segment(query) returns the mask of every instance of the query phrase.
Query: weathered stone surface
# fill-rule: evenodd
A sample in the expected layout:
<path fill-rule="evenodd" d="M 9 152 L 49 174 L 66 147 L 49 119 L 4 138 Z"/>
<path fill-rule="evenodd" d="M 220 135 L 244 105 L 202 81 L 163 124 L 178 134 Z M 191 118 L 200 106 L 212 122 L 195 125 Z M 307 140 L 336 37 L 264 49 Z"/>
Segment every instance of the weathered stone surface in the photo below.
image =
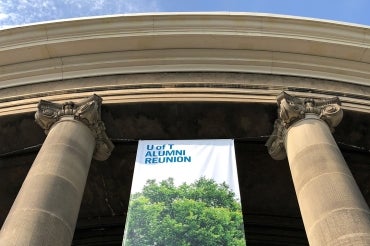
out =
<path fill-rule="evenodd" d="M 54 103 L 49 101 L 41 100 L 38 106 L 38 110 L 35 115 L 36 121 L 45 131 L 46 135 L 55 124 L 64 117 L 70 117 L 83 123 L 90 128 L 96 140 L 96 145 L 93 157 L 98 160 L 106 160 L 109 156 L 114 147 L 112 143 L 105 133 L 105 128 L 104 124 L 101 120 L 101 107 L 102 99 L 98 96 L 94 94 L 94 95 L 86 99 L 76 103 L 74 102 L 68 102 L 61 104 Z"/>
<path fill-rule="evenodd" d="M 113 145 L 106 136 L 104 125 L 100 119 L 100 113 L 101 98 L 95 95 L 79 103 L 69 102 L 61 105 L 41 100 L 35 117 L 38 124 L 45 130 L 48 135 L 27 176 L 9 213 L 0 233 L 0 245 L 27 245 L 70 245 L 72 241 L 80 206 L 93 153 L 95 148 L 95 156 L 99 159 L 105 160 L 109 155 Z"/>
<path fill-rule="evenodd" d="M 310 117 L 292 124 L 286 134 L 286 146 L 289 164 L 303 220 L 310 245 L 338 245 L 342 238 L 346 238 L 347 245 L 370 245 L 370 210 L 360 191 L 337 146 L 326 123 L 317 117 Z"/>
<path fill-rule="evenodd" d="M 290 168 L 308 240 L 312 246 L 329 245 L 343 245 L 344 241 L 348 245 L 370 245 L 370 210 L 359 189 L 331 133 L 341 120 L 343 115 L 338 98 L 322 100 L 302 99 L 283 93 L 278 96 L 278 118 L 275 122 L 274 132 L 267 142 L 270 155 L 275 159 L 282 159 L 286 150 Z"/>
<path fill-rule="evenodd" d="M 70 244 L 72 240 L 81 201 L 92 156 L 95 145 L 95 141 L 90 129 L 81 122 L 67 118 L 62 118 L 55 126 L 51 128 L 46 139 L 35 160 L 23 184 L 3 226 L 0 235 L 0 245 L 10 242 L 14 245 L 66 245 Z"/>
<path fill-rule="evenodd" d="M 277 97 L 278 111 L 278 118 L 275 122 L 274 126 L 274 130 L 266 144 L 271 157 L 277 160 L 283 160 L 286 156 L 284 142 L 287 129 L 294 123 L 305 118 L 308 115 L 317 115 L 320 119 L 324 120 L 333 132 L 335 127 L 339 124 L 343 116 L 343 112 L 340 106 L 341 103 L 338 97 L 326 99 L 300 98 L 292 96 L 285 92 L 281 92 Z"/>

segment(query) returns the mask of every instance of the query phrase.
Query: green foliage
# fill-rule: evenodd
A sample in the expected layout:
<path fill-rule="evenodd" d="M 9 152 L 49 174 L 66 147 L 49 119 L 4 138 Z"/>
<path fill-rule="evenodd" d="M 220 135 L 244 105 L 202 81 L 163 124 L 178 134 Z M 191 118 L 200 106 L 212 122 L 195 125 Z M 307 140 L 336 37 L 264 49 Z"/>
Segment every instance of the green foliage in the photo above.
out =
<path fill-rule="evenodd" d="M 130 202 L 129 214 L 126 234 L 125 246 L 200 246 L 218 246 L 222 245 L 233 246 L 245 246 L 241 206 L 235 199 L 235 194 L 231 192 L 226 184 L 218 184 L 211 179 L 201 178 L 195 182 L 189 185 L 185 183 L 178 187 L 175 186 L 172 177 L 159 183 L 154 180 L 148 180 L 142 192 L 133 195 Z"/>

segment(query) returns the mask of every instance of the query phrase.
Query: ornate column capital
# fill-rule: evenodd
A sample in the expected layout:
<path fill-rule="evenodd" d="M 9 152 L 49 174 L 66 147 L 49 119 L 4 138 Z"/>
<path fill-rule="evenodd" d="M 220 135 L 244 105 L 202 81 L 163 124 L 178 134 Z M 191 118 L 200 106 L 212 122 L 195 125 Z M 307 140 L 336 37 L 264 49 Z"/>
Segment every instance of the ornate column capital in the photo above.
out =
<path fill-rule="evenodd" d="M 101 106 L 102 100 L 100 96 L 94 95 L 86 99 L 76 103 L 74 102 L 68 102 L 61 104 L 51 102 L 43 100 L 40 100 L 37 111 L 35 115 L 35 120 L 45 132 L 47 134 L 54 124 L 64 118 L 68 117 L 83 123 L 91 130 L 96 140 L 96 144 L 93 157 L 97 160 L 106 160 L 109 156 L 114 147 L 113 143 L 109 139 L 106 134 L 104 124 L 101 119 Z"/>
<path fill-rule="evenodd" d="M 316 117 L 326 122 L 332 132 L 333 132 L 335 127 L 341 122 L 343 116 L 343 112 L 341 108 L 341 103 L 338 97 L 325 99 L 303 98 L 295 97 L 283 92 L 277 96 L 278 112 L 278 118 L 274 124 L 274 130 L 266 144 L 269 153 L 274 159 L 279 160 L 286 158 L 285 146 L 284 145 L 284 140 L 287 129 L 294 123 L 305 118 L 308 115 L 316 115 Z"/>

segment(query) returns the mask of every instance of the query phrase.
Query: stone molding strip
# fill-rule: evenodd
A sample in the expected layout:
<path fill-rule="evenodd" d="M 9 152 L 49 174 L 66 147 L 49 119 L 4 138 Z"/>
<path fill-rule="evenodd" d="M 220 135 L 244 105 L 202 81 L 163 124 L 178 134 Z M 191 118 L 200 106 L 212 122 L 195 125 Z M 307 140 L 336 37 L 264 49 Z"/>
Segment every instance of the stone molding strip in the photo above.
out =
<path fill-rule="evenodd" d="M 127 89 L 123 87 L 112 90 L 93 90 L 97 93 L 104 99 L 104 105 L 115 104 L 119 104 L 145 102 L 183 102 L 187 101 L 200 102 L 235 102 L 258 103 L 276 103 L 276 95 L 282 91 L 278 89 L 273 89 L 255 88 L 251 89 L 239 88 L 221 88 L 185 87 L 151 88 Z M 84 89 L 77 89 L 73 92 L 64 91 L 60 91 L 52 93 L 27 95 L 28 97 L 11 100 L 11 98 L 7 101 L 0 102 L 0 116 L 33 112 L 40 99 L 61 103 L 67 101 L 73 101 L 80 100 L 92 94 L 90 88 L 88 90 Z M 369 100 L 352 98 L 343 96 L 341 99 L 343 109 L 361 112 L 370 113 L 370 104 Z M 295 96 L 303 97 L 324 98 L 323 94 L 308 92 L 293 92 Z M 329 94 L 327 97 L 331 97 Z"/>
<path fill-rule="evenodd" d="M 159 101 L 209 101 L 232 102 L 276 103 L 275 98 L 281 91 L 288 91 L 299 97 L 327 98 L 336 96 L 341 98 L 343 109 L 370 113 L 370 87 L 350 84 L 334 81 L 284 76 L 237 73 L 149 73 L 141 74 L 106 76 L 91 78 L 85 78 L 25 85 L 14 88 L 5 88 L 0 91 L 0 115 L 5 115 L 32 112 L 40 99 L 56 102 L 73 101 L 82 99 L 96 93 L 104 97 L 104 104 L 110 104 Z"/>

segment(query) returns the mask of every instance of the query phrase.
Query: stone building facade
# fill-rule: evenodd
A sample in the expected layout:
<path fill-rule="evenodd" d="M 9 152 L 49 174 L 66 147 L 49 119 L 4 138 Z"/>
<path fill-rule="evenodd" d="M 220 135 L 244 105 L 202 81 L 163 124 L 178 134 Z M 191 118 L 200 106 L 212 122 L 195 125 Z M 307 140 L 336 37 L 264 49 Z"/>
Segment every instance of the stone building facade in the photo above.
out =
<path fill-rule="evenodd" d="M 233 138 L 235 143 L 247 245 L 370 245 L 370 132 L 370 28 L 366 26 L 273 15 L 233 13 L 185 13 L 181 14 L 154 14 L 119 16 L 44 23 L 8 29 L 0 31 L 0 218 L 2 225 L 0 245 L 121 245 L 138 139 L 202 139 Z"/>

